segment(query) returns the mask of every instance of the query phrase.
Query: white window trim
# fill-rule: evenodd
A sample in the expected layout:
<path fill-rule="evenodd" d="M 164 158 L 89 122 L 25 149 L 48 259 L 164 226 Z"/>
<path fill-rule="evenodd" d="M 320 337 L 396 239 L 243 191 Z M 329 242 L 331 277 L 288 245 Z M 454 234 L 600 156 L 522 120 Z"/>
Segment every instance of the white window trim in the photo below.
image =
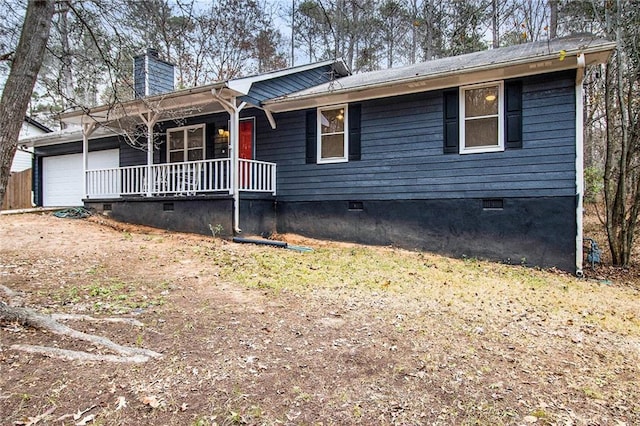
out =
<path fill-rule="evenodd" d="M 497 81 L 493 82 L 477 84 L 460 87 L 459 92 L 459 154 L 481 153 L 492 152 L 499 152 L 504 151 L 505 142 L 504 127 L 504 81 Z M 465 114 L 465 92 L 468 90 L 497 86 L 498 86 L 498 145 L 494 146 L 466 147 L 465 142 L 466 115 Z"/>
<path fill-rule="evenodd" d="M 198 124 L 196 125 L 184 126 L 172 128 L 168 128 L 166 131 L 167 137 L 167 150 L 166 154 L 167 162 L 168 164 L 170 161 L 170 154 L 172 151 L 170 148 L 170 133 L 182 131 L 183 132 L 184 142 L 183 152 L 185 160 L 182 162 L 188 162 L 188 146 L 187 135 L 188 135 L 187 131 L 193 129 L 202 128 L 203 139 L 203 143 L 202 150 L 203 154 L 202 158 L 206 160 L 206 131 L 205 124 Z"/>
<path fill-rule="evenodd" d="M 316 142 L 317 150 L 317 164 L 324 164 L 348 162 L 349 144 L 349 132 L 348 121 L 349 117 L 348 108 L 348 104 L 340 104 L 338 105 L 334 105 L 323 107 L 318 107 L 316 121 L 317 129 L 317 138 Z M 321 122 L 321 112 L 327 110 L 334 110 L 337 109 L 344 109 L 344 125 L 343 129 L 344 143 L 344 150 L 342 157 L 321 158 L 322 147 L 322 138 L 323 134 L 321 133 L 322 129 Z M 329 133 L 324 135 L 338 134 L 340 133 Z"/>

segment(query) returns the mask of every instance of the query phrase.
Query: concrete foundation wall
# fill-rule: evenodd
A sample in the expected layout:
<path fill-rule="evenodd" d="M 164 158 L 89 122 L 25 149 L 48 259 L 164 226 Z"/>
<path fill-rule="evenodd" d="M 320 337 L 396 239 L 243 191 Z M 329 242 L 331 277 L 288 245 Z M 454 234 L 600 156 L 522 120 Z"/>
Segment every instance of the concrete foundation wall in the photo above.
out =
<path fill-rule="evenodd" d="M 141 197 L 124 200 L 85 200 L 85 206 L 119 221 L 149 226 L 174 231 L 187 232 L 207 235 L 211 233 L 209 225 L 215 228 L 222 227 L 221 236 L 232 236 L 233 230 L 233 199 L 229 197 L 206 198 L 165 197 L 149 200 Z M 250 199 L 241 201 L 240 226 L 244 234 L 269 235 L 276 232 L 275 205 L 273 199 Z"/>
<path fill-rule="evenodd" d="M 278 203 L 278 232 L 289 232 L 320 238 L 416 249 L 459 257 L 475 257 L 516 264 L 523 263 L 532 266 L 550 267 L 554 266 L 571 272 L 575 271 L 575 201 L 573 197 L 555 197 L 551 198 L 486 200 L 480 199 L 373 201 L 292 202 Z M 503 208 L 495 208 L 501 202 Z"/>
<path fill-rule="evenodd" d="M 571 197 L 538 198 L 369 201 L 277 202 L 272 199 L 245 199 L 241 201 L 240 226 L 243 235 L 258 235 L 267 236 L 273 233 L 296 233 L 310 237 L 378 245 L 390 245 L 460 257 L 474 257 L 515 264 L 525 264 L 530 266 L 555 267 L 572 272 L 575 268 L 575 199 Z M 205 199 L 177 197 L 168 197 L 161 200 L 136 199 L 115 202 L 91 200 L 85 204 L 101 213 L 107 208 L 106 213 L 117 220 L 177 231 L 210 234 L 209 225 L 222 227 L 222 236 L 230 236 L 232 232 L 233 201 L 230 197 Z"/>
<path fill-rule="evenodd" d="M 85 201 L 85 206 L 123 222 L 145 225 L 167 230 L 203 234 L 212 234 L 209 225 L 215 227 L 219 225 L 223 228 L 222 235 L 231 235 L 232 229 L 232 210 L 233 202 L 232 198 L 204 199 L 187 199 L 183 197 L 165 197 L 161 199 L 148 200 L 143 198 L 137 199 L 123 200 Z"/>

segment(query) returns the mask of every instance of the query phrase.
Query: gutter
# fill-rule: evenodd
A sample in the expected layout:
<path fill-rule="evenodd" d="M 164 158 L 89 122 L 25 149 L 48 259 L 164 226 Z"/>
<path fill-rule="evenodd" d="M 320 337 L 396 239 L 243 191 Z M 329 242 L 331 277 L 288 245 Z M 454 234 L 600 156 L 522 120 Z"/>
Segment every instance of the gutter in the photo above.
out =
<path fill-rule="evenodd" d="M 464 67 L 442 73 L 419 73 L 410 77 L 399 78 L 372 83 L 360 85 L 343 89 L 339 88 L 294 96 L 289 95 L 270 100 L 264 103 L 266 107 L 279 105 L 297 101 L 303 101 L 323 96 L 332 96 L 364 91 L 368 90 L 415 83 L 424 86 L 426 81 L 458 76 L 478 72 L 485 72 L 510 67 L 550 61 L 559 59 L 560 52 L 554 52 L 550 54 L 535 56 L 531 56 L 517 60 L 499 62 L 471 67 Z M 582 56 L 584 62 L 584 54 L 602 53 L 615 47 L 615 43 L 610 43 L 596 47 L 579 50 L 567 51 L 563 60 L 566 61 L 570 57 L 574 56 L 578 58 Z M 564 69 L 569 69 L 574 68 L 574 65 L 567 65 Z M 428 90 L 432 90 L 437 89 L 437 87 L 429 87 Z"/>

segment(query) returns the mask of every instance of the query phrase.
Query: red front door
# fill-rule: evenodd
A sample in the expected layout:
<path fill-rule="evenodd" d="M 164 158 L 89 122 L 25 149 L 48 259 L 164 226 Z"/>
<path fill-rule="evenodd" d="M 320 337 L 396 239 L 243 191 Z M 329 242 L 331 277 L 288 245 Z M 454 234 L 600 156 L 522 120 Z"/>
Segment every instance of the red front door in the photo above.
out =
<path fill-rule="evenodd" d="M 253 124 L 254 124 L 253 120 L 243 120 L 239 122 L 239 158 L 253 160 Z M 240 163 L 239 178 L 239 185 L 241 189 L 251 189 L 252 175 L 251 164 L 247 163 Z"/>
<path fill-rule="evenodd" d="M 239 157 L 243 159 L 253 159 L 253 120 L 243 120 L 239 122 Z"/>

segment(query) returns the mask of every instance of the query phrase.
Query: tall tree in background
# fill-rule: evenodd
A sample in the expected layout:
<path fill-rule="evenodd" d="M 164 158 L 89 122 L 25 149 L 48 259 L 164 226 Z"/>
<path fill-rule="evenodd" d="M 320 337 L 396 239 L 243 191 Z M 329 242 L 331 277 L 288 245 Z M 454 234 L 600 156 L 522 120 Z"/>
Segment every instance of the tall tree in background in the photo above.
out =
<path fill-rule="evenodd" d="M 318 49 L 317 45 L 321 30 L 325 26 L 324 22 L 325 18 L 320 7 L 312 0 L 306 0 L 297 4 L 296 8 L 293 12 L 295 16 L 294 22 L 293 33 L 294 42 L 306 53 L 308 62 L 315 62 L 318 58 Z"/>
<path fill-rule="evenodd" d="M 282 44 L 282 35 L 276 30 L 267 26 L 266 28 L 259 31 L 254 43 L 254 56 L 257 62 L 257 71 L 261 73 L 288 67 L 287 66 L 287 58 L 277 47 Z"/>
<path fill-rule="evenodd" d="M 387 0 L 378 7 L 379 27 L 381 32 L 387 58 L 386 65 L 387 69 L 393 67 L 394 61 L 397 57 L 399 48 L 407 35 L 406 21 L 407 12 L 399 1 L 393 0 Z"/>
<path fill-rule="evenodd" d="M 587 75 L 585 81 L 585 177 L 587 190 L 602 188 L 605 207 L 603 222 L 605 226 L 613 265 L 626 266 L 630 264 L 640 205 L 640 101 L 640 10 L 633 1 L 619 0 L 604 2 L 594 0 L 587 2 L 560 2 L 558 9 L 558 32 L 590 32 L 616 41 L 617 49 L 603 68 L 592 69 Z M 587 194 L 596 199 L 598 194 Z"/>
<path fill-rule="evenodd" d="M 38 81 L 31 102 L 31 115 L 37 114 L 40 119 L 50 125 L 55 125 L 47 118 L 62 111 L 81 105 L 91 107 L 98 105 L 101 100 L 99 96 L 102 77 L 108 71 L 103 56 L 105 48 L 99 48 L 98 43 L 107 46 L 115 44 L 102 29 L 99 13 L 92 9 L 87 10 L 70 1 L 57 1 L 49 39 Z"/>
<path fill-rule="evenodd" d="M 607 34 L 617 42 L 617 50 L 609 61 L 606 67 L 605 93 L 607 130 L 606 137 L 606 155 L 604 175 L 604 191 L 607 217 L 606 226 L 611 254 L 614 265 L 626 266 L 630 263 L 636 227 L 640 210 L 640 45 L 640 9 L 629 1 L 618 0 L 606 3 L 603 13 Z"/>
<path fill-rule="evenodd" d="M 509 6 L 503 15 L 505 28 L 504 33 L 501 38 L 500 46 L 518 44 L 536 41 L 546 38 L 550 38 L 551 14 L 551 8 L 554 3 L 547 0 L 531 0 L 526 2 L 520 1 L 516 1 L 510 2 Z"/>
<path fill-rule="evenodd" d="M 196 18 L 193 1 L 184 0 L 171 3 L 167 0 L 122 0 L 122 7 L 120 17 L 115 10 L 112 20 L 120 23 L 119 27 L 125 27 L 127 31 L 123 35 L 129 39 L 129 44 L 133 50 L 139 53 L 148 48 L 155 48 L 163 59 L 176 65 L 176 76 L 179 87 L 187 87 L 197 84 L 197 80 L 194 76 L 193 67 L 199 58 L 194 58 L 194 53 L 189 47 L 194 42 L 193 38 L 195 30 Z"/>
<path fill-rule="evenodd" d="M 260 5 L 261 15 L 257 32 L 254 36 L 254 46 L 252 56 L 256 63 L 258 73 L 271 71 L 279 69 L 286 68 L 288 64 L 284 38 L 282 33 L 274 25 L 274 20 L 278 11 L 276 7 L 269 7 L 265 4 Z"/>
<path fill-rule="evenodd" d="M 482 27 L 487 20 L 490 9 L 486 1 L 480 0 L 467 0 L 469 1 L 453 2 L 449 5 L 448 18 L 449 16 L 449 48 L 446 56 L 450 56 L 473 52 L 486 49 L 486 45 L 483 39 L 483 34 Z"/>
<path fill-rule="evenodd" d="M 418 56 L 413 51 L 411 58 L 412 63 L 422 60 L 430 60 L 441 57 L 445 55 L 446 45 L 444 26 L 439 25 L 445 21 L 446 12 L 443 2 L 436 0 L 422 0 L 422 4 L 412 5 L 411 10 L 413 15 L 412 48 L 416 43 L 419 47 L 422 55 Z"/>
<path fill-rule="evenodd" d="M 54 11 L 54 0 L 33 0 L 28 3 L 20 38 L 15 53 L 7 58 L 12 61 L 9 73 L 0 98 L 0 158 L 0 205 L 4 199 L 12 161 L 15 154 L 19 133 L 40 68 L 49 36 L 51 23 Z"/>
<path fill-rule="evenodd" d="M 211 65 L 216 75 L 216 79 L 221 80 L 236 77 L 244 73 L 254 73 L 258 68 L 250 64 L 250 60 L 254 52 L 254 42 L 261 29 L 260 23 L 262 16 L 262 11 L 255 0 L 221 0 L 212 4 L 209 14 L 216 20 L 212 22 L 209 38 L 212 51 Z"/>

